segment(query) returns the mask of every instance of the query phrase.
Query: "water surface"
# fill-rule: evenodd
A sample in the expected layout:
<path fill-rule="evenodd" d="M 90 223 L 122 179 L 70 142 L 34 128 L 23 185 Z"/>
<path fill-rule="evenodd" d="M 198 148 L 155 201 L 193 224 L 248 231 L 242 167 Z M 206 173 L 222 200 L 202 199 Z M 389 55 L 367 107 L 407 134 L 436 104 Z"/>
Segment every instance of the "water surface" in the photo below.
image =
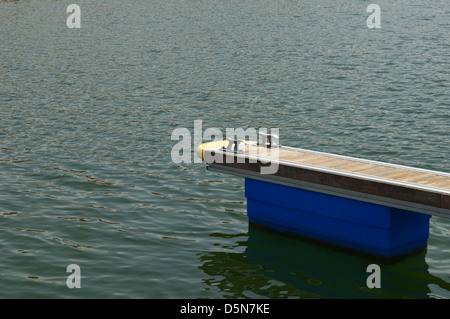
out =
<path fill-rule="evenodd" d="M 381 265 L 382 289 L 368 289 L 366 267 L 375 261 L 248 227 L 243 182 L 240 178 L 206 172 L 203 163 L 173 163 L 170 154 L 176 141 L 171 140 L 171 132 L 180 126 L 193 130 L 195 120 L 203 120 L 203 128 L 278 128 L 284 145 L 450 172 L 450 128 L 449 71 L 450 67 L 449 4 L 446 0 L 380 1 L 382 29 L 369 29 L 366 24 L 368 2 L 358 1 L 216 1 L 135 0 L 131 1 L 76 1 L 81 9 L 81 29 L 69 29 L 66 25 L 68 3 L 58 0 L 0 1 L 0 277 L 0 298 L 450 298 L 450 221 L 432 216 L 428 252 L 391 265 Z M 66 266 L 75 263 L 81 267 L 81 289 L 68 289 Z"/>

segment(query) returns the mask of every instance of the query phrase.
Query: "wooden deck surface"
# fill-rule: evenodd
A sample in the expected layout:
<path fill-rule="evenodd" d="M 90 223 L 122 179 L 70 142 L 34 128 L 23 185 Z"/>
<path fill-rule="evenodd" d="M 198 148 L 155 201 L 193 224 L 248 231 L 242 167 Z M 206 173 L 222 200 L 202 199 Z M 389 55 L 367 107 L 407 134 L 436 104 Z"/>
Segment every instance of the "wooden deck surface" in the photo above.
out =
<path fill-rule="evenodd" d="M 266 157 L 274 159 L 278 157 L 280 161 L 291 162 L 340 171 L 344 173 L 351 173 L 371 177 L 380 178 L 388 180 L 413 184 L 420 186 L 430 187 L 450 191 L 450 174 L 436 172 L 431 174 L 429 171 L 412 168 L 391 166 L 387 163 L 381 163 L 366 162 L 362 160 L 350 158 L 341 158 L 331 154 L 322 154 L 312 153 L 305 151 L 280 148 L 277 153 L 266 149 L 262 151 L 259 146 L 250 146 L 245 149 L 245 154 L 258 155 L 264 154 Z"/>
<path fill-rule="evenodd" d="M 287 147 L 271 149 L 254 145 L 247 145 L 240 148 L 243 152 L 236 153 L 217 149 L 206 149 L 204 154 L 210 169 L 243 176 L 279 183 L 293 183 L 302 188 L 309 187 L 344 196 L 365 200 L 369 199 L 376 203 L 388 202 L 399 208 L 450 218 L 450 174 L 428 170 L 332 154 Z M 271 175 L 262 175 L 262 167 L 267 165 L 267 159 L 280 164 L 276 171 Z M 224 156 L 224 160 L 219 163 L 214 160 L 214 154 Z M 244 159 L 239 163 L 238 158 Z"/>

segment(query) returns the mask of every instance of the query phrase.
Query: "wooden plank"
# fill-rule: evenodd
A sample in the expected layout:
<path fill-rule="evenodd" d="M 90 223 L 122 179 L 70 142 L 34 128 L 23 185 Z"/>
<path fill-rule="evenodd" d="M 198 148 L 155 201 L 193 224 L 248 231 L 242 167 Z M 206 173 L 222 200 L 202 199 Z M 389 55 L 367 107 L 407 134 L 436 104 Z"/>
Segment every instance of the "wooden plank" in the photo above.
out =
<path fill-rule="evenodd" d="M 311 154 L 291 154 L 293 153 L 285 155 L 280 156 L 280 159 L 289 158 L 290 161 L 294 161 L 300 163 L 306 163 L 309 161 L 313 160 L 323 159 L 323 157 L 319 155 Z"/>
<path fill-rule="evenodd" d="M 302 163 L 317 166 L 322 166 L 327 164 L 328 163 L 335 163 L 339 161 L 340 160 L 331 157 L 327 157 L 323 156 L 325 157 L 320 157 L 308 159 L 306 160 L 302 160 Z"/>
<path fill-rule="evenodd" d="M 405 178 L 417 178 L 417 177 L 422 175 L 422 173 L 404 169 L 397 169 L 397 173 L 389 174 L 382 176 L 385 178 L 391 179 L 393 180 L 404 181 Z"/>
<path fill-rule="evenodd" d="M 379 167 L 379 165 L 359 162 L 353 161 L 347 161 L 344 163 L 342 163 L 334 165 L 328 165 L 327 167 L 339 170 L 351 172 L 358 172 L 360 171 L 369 169 Z"/>
<path fill-rule="evenodd" d="M 318 155 L 305 153 L 287 152 L 280 152 L 279 155 L 280 159 L 285 160 L 293 161 L 301 163 L 305 160 L 318 157 L 316 156 Z"/>
<path fill-rule="evenodd" d="M 281 151 L 279 150 L 275 150 L 257 147 L 258 146 L 248 146 L 244 148 L 245 154 L 254 155 L 252 156 L 267 157 L 273 159 L 278 159 L 280 156 Z"/>
<path fill-rule="evenodd" d="M 416 176 L 412 176 L 401 178 L 400 180 L 407 182 L 421 184 L 425 185 L 429 183 L 442 181 L 441 178 L 445 178 L 446 177 L 423 173 L 421 174 L 417 174 Z"/>
<path fill-rule="evenodd" d="M 358 171 L 358 174 L 362 174 L 367 175 L 382 177 L 388 175 L 398 173 L 400 172 L 398 168 L 395 168 L 378 165 L 377 167 L 367 169 Z"/>
<path fill-rule="evenodd" d="M 303 152 L 299 152 L 281 149 L 279 153 L 279 159 L 284 160 L 296 162 L 300 164 L 304 164 L 329 168 L 340 170 L 348 172 L 358 172 L 358 173 L 362 170 L 367 169 L 378 168 L 384 172 L 386 167 L 375 164 L 370 164 L 362 162 L 349 160 L 345 159 L 335 158 L 331 156 L 326 156 Z M 248 153 L 253 155 L 257 155 L 257 147 L 255 147 Z"/>
<path fill-rule="evenodd" d="M 446 189 L 450 190 L 450 180 L 449 178 L 443 177 L 444 179 L 438 181 L 437 180 L 434 182 L 428 182 L 427 185 L 433 187 L 444 189 Z M 446 181 L 445 179 L 446 178 Z"/>
<path fill-rule="evenodd" d="M 281 149 L 279 153 L 279 160 L 286 160 L 296 162 L 300 164 L 304 164 L 313 165 L 326 162 L 337 161 L 348 162 L 348 160 L 344 160 L 336 158 L 332 156 L 328 156 L 311 153 L 305 152 L 301 152 L 286 150 Z"/>
<path fill-rule="evenodd" d="M 348 171 L 349 166 L 350 167 L 354 167 L 356 163 L 357 166 L 359 164 L 355 162 L 342 159 L 334 158 L 331 157 L 332 160 L 328 161 L 323 161 L 319 163 L 318 164 L 323 167 L 337 169 L 345 171 Z M 343 167 L 345 167 L 348 169 L 343 169 Z"/>
<path fill-rule="evenodd" d="M 263 148 L 256 146 L 247 146 L 245 149 L 245 153 L 251 155 L 256 156 L 260 156 L 264 157 L 266 156 L 271 158 L 278 157 L 280 160 L 297 161 L 303 158 L 317 157 L 317 155 L 305 153 L 297 152 L 293 152 L 288 150 L 278 149 L 269 149 Z"/>

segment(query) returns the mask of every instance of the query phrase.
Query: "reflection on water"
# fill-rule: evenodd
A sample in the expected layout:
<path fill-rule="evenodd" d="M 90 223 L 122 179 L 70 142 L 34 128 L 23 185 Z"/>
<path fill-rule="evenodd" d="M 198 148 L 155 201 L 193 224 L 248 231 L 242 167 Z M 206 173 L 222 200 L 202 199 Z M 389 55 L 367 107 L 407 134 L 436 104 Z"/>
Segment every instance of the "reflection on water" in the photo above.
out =
<path fill-rule="evenodd" d="M 249 227 L 249 233 L 246 250 L 242 253 L 218 252 L 209 252 L 201 257 L 202 264 L 200 268 L 210 277 L 204 281 L 209 286 L 215 286 L 228 298 L 320 298 L 430 298 L 429 284 L 434 284 L 449 290 L 449 284 L 434 276 L 429 273 L 424 253 L 412 256 L 396 263 L 384 264 L 377 260 L 372 260 L 367 257 L 340 252 L 296 239 L 283 236 L 253 227 Z M 367 288 L 366 281 L 370 273 L 366 272 L 367 266 L 376 262 L 381 268 L 381 288 Z"/>

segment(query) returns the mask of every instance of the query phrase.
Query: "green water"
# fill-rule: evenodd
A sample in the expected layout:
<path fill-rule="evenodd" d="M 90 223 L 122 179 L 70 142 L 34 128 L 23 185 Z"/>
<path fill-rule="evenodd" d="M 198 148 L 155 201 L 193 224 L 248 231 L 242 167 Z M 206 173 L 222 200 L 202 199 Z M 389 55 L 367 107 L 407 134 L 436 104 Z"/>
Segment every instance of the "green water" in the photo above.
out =
<path fill-rule="evenodd" d="M 205 171 L 203 163 L 173 163 L 171 132 L 180 126 L 193 130 L 195 120 L 203 120 L 203 128 L 280 128 L 280 139 L 284 145 L 450 172 L 450 130 L 449 70 L 450 66 L 449 1 L 381 1 L 381 29 L 369 29 L 366 24 L 368 1 L 218 1 L 135 0 L 131 1 L 73 1 L 81 7 L 81 29 L 69 29 L 66 25 L 68 2 L 44 0 L 0 2 L 0 298 L 450 298 L 450 221 L 436 216 L 431 219 L 428 252 L 390 265 L 381 264 L 381 289 L 368 289 L 366 267 L 375 261 L 248 227 L 243 182 L 240 178 Z M 69 264 L 78 264 L 81 270 L 81 288 L 68 289 L 66 282 Z"/>

